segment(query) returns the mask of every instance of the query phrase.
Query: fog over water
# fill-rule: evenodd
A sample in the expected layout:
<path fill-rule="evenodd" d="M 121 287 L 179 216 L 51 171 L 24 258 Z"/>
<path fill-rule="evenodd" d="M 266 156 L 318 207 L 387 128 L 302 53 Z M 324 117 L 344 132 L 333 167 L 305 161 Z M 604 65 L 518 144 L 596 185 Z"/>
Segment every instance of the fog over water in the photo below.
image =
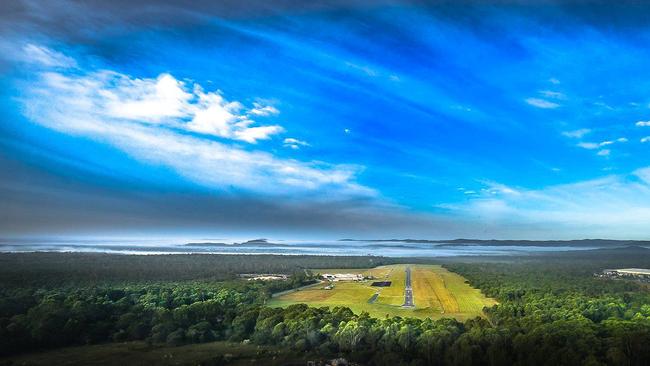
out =
<path fill-rule="evenodd" d="M 598 246 L 547 244 L 549 245 L 511 242 L 495 245 L 480 243 L 417 243 L 397 241 L 318 241 L 275 240 L 271 241 L 256 240 L 240 243 L 222 239 L 215 240 L 197 239 L 103 239 L 57 239 L 53 240 L 31 239 L 0 239 L 0 252 L 85 252 L 123 254 L 187 254 L 191 253 L 210 254 L 266 254 L 289 255 L 381 256 L 396 257 L 430 257 L 492 255 L 512 255 L 531 254 L 544 252 L 597 249 Z"/>

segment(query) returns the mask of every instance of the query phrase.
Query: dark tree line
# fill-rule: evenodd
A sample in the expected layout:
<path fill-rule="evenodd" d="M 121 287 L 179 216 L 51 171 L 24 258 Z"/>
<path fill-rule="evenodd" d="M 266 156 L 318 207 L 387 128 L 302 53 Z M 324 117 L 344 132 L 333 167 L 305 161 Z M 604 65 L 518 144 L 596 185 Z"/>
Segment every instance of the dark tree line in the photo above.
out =
<path fill-rule="evenodd" d="M 293 256 L 271 255 L 224 255 L 202 254 L 138 255 L 121 255 L 98 253 L 0 253 L 0 286 L 57 286 L 75 284 L 83 285 L 108 282 L 119 283 L 127 281 L 176 281 L 201 279 L 222 281 L 235 278 L 238 273 L 273 273 L 290 274 L 303 269 L 320 268 L 370 268 L 380 265 L 395 263 L 397 259 L 378 257 Z"/>

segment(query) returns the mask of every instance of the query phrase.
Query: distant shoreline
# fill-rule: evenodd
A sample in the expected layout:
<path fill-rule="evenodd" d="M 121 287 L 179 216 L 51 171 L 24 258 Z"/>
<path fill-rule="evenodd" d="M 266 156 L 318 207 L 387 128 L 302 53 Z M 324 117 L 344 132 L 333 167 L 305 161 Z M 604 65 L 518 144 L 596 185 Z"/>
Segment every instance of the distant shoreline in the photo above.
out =
<path fill-rule="evenodd" d="M 409 239 L 353 239 L 348 238 L 344 239 L 339 239 L 339 242 L 365 242 L 388 243 L 432 244 L 455 246 L 465 245 L 492 246 L 571 246 L 610 247 L 614 246 L 618 247 L 627 246 L 650 246 L 650 240 L 629 240 L 607 239 L 585 239 L 563 240 L 522 240 L 480 239 L 465 239 L 461 238 L 457 239 L 447 240 Z"/>

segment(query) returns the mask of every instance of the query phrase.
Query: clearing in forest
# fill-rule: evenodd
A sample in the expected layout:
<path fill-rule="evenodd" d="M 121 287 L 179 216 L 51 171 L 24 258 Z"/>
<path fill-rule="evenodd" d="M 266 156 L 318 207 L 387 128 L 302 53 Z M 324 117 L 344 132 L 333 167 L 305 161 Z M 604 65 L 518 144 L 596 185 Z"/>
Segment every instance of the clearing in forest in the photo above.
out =
<path fill-rule="evenodd" d="M 371 269 L 336 269 L 314 270 L 315 273 L 360 273 L 372 279 L 361 281 L 340 281 L 332 283 L 333 289 L 324 289 L 327 283 L 273 298 L 268 306 L 288 306 L 293 304 L 302 303 L 317 307 L 326 306 L 347 306 L 356 313 L 364 311 L 375 317 L 396 316 L 424 318 L 434 318 L 451 317 L 461 320 L 483 315 L 482 307 L 495 305 L 495 301 L 484 296 L 480 291 L 469 286 L 463 277 L 438 265 L 392 265 L 378 267 Z M 405 300 L 405 280 L 407 267 L 411 268 L 411 281 L 415 308 L 402 308 Z M 371 286 L 377 281 L 391 281 L 390 286 L 384 287 Z"/>

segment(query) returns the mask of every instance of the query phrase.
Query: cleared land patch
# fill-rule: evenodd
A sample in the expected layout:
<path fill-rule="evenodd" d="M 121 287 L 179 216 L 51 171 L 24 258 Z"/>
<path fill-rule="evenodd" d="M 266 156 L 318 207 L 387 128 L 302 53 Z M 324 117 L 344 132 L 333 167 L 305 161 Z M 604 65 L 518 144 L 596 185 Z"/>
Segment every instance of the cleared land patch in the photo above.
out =
<path fill-rule="evenodd" d="M 415 282 L 415 296 L 423 294 L 429 294 L 424 296 L 428 301 L 428 303 L 434 311 L 439 311 L 442 313 L 456 313 L 460 312 L 460 309 L 453 293 L 446 287 L 445 280 L 442 275 L 430 269 L 418 268 L 415 272 L 415 278 L 418 278 Z"/>
<path fill-rule="evenodd" d="M 362 269 L 336 269 L 314 270 L 315 273 L 357 273 L 373 279 L 362 281 L 345 281 L 333 282 L 334 287 L 329 290 L 323 289 L 326 285 L 312 287 L 277 297 L 269 302 L 268 306 L 286 306 L 298 303 L 305 303 L 314 307 L 329 306 L 347 306 L 357 313 L 365 311 L 376 317 L 395 316 L 426 318 L 452 317 L 462 320 L 482 315 L 482 307 L 494 305 L 495 301 L 484 296 L 480 291 L 469 286 L 463 277 L 449 271 L 438 265 L 408 265 L 411 269 L 411 280 L 415 308 L 401 308 L 404 302 L 405 274 L 406 265 L 390 265 L 366 270 Z M 391 282 L 390 287 L 377 287 L 372 285 L 376 282 Z"/>

